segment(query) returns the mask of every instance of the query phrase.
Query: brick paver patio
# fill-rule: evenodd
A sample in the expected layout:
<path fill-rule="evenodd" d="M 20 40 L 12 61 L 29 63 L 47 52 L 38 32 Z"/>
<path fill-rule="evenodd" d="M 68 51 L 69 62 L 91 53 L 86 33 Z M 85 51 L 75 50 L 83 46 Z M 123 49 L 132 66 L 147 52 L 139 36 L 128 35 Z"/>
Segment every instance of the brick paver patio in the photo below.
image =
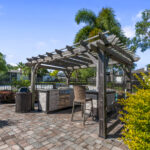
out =
<path fill-rule="evenodd" d="M 83 127 L 81 119 L 81 112 L 77 112 L 75 115 L 75 120 L 77 121 L 72 122 L 70 121 L 71 115 L 71 109 L 64 110 L 51 114 L 47 114 L 38 112 L 34 112 L 23 114 L 15 113 L 15 104 L 1 104 L 0 107 L 0 150 L 3 149 L 7 150 L 8 149 L 16 150 L 23 149 L 28 150 L 33 149 L 31 150 L 37 149 L 44 150 L 48 149 L 55 150 L 80 150 L 84 149 L 95 150 L 119 150 L 123 149 L 124 150 L 128 148 L 118 139 L 120 128 L 123 126 L 120 124 L 109 133 L 108 139 L 103 139 L 98 136 L 98 123 L 90 120 L 86 122 L 86 126 Z"/>

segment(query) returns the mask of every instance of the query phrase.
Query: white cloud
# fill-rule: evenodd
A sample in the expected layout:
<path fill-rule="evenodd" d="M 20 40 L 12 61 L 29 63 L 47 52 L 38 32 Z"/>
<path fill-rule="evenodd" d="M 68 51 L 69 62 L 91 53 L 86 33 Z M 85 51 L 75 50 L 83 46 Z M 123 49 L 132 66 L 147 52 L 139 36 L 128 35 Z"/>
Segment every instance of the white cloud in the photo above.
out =
<path fill-rule="evenodd" d="M 129 38 L 133 38 L 135 35 L 135 26 L 136 22 L 140 20 L 142 16 L 142 12 L 144 11 L 140 10 L 142 11 L 139 11 L 136 15 L 132 17 L 131 21 L 132 21 L 131 25 L 124 26 L 123 29 L 124 34 Z"/>
<path fill-rule="evenodd" d="M 13 66 L 17 66 L 17 64 L 13 63 L 8 63 Z"/>
<path fill-rule="evenodd" d="M 142 11 L 143 13 L 142 9 L 141 12 L 140 10 L 136 16 L 137 19 L 141 19 L 142 15 Z"/>
<path fill-rule="evenodd" d="M 127 36 L 129 38 L 133 38 L 135 35 L 135 30 L 134 26 L 125 26 L 123 29 L 123 31 L 126 37 Z"/>

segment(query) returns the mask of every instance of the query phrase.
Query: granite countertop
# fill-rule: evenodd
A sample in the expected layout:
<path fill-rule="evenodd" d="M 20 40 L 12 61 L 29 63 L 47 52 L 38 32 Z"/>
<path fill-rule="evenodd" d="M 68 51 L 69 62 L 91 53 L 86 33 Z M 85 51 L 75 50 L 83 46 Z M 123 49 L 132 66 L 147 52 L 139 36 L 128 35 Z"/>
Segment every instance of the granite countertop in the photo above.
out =
<path fill-rule="evenodd" d="M 66 87 L 60 87 L 62 88 L 52 89 L 38 89 L 38 91 L 46 92 L 51 91 L 61 91 L 70 90 L 74 90 L 72 88 Z"/>
<path fill-rule="evenodd" d="M 86 93 L 89 94 L 98 94 L 98 91 L 94 90 L 86 90 Z M 111 93 L 115 93 L 115 90 L 111 89 L 107 89 L 106 92 L 107 94 Z"/>

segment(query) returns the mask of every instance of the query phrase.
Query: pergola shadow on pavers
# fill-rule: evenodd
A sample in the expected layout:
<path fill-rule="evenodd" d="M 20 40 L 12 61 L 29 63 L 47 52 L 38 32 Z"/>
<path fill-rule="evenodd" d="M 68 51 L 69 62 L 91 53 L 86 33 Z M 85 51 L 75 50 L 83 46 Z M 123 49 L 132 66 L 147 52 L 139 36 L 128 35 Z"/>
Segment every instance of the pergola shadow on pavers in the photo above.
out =
<path fill-rule="evenodd" d="M 133 62 L 138 61 L 139 57 L 136 56 L 131 52 L 120 42 L 119 38 L 114 35 L 110 35 L 109 32 L 100 33 L 99 34 L 86 40 L 81 41 L 78 43 L 72 46 L 65 46 L 67 47 L 59 50 L 55 49 L 55 52 L 49 53 L 51 52 L 47 52 L 46 55 L 40 55 L 37 57 L 27 58 L 28 62 L 27 61 L 27 65 L 31 67 L 31 80 L 32 102 L 32 107 L 34 110 L 35 94 L 35 81 L 36 73 L 38 68 L 44 68 L 53 69 L 57 70 L 64 71 L 65 74 L 67 79 L 67 83 L 69 86 L 70 77 L 73 71 L 79 69 L 83 68 L 96 67 L 97 72 L 96 75 L 96 88 L 98 92 L 98 102 L 99 124 L 99 136 L 105 138 L 106 138 L 107 134 L 106 107 L 106 69 L 108 65 L 121 64 L 122 67 L 126 75 L 126 83 L 127 91 L 132 92 L 131 75 L 131 69 L 133 65 Z"/>

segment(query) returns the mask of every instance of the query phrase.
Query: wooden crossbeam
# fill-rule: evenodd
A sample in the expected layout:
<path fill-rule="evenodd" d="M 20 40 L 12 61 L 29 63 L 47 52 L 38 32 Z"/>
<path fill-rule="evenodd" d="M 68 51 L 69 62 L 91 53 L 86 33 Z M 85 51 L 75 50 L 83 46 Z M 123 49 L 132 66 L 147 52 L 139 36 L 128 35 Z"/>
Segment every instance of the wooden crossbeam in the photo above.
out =
<path fill-rule="evenodd" d="M 39 55 L 40 58 L 44 59 L 46 57 L 43 55 Z"/>
<path fill-rule="evenodd" d="M 54 69 L 54 70 L 60 70 L 63 71 L 65 69 L 65 70 L 77 70 L 77 69 L 93 68 L 93 67 L 96 67 L 96 65 L 95 64 L 91 64 L 87 66 L 86 65 L 81 65 L 81 66 L 72 66 L 72 67 L 71 66 L 66 66 L 66 67 L 65 66 L 62 66 L 57 64 L 44 64 L 44 66 L 45 68 Z M 43 63 L 42 63 L 43 64 Z M 43 65 L 42 66 L 43 66 Z M 46 66 L 45 65 L 46 65 Z M 48 65 L 48 66 L 47 66 Z"/>
<path fill-rule="evenodd" d="M 54 60 L 56 61 L 43 63 L 44 64 L 54 65 L 60 67 L 69 67 L 67 66 L 71 67 L 76 66 L 68 63 L 63 63 L 63 62 L 59 60 Z"/>
<path fill-rule="evenodd" d="M 82 40 L 80 41 L 80 45 L 81 45 L 85 47 L 88 45 L 88 42 L 86 42 Z"/>
<path fill-rule="evenodd" d="M 85 53 L 92 61 L 95 65 L 99 62 L 98 61 L 93 55 L 88 52 L 86 53 Z"/>
<path fill-rule="evenodd" d="M 100 41 L 97 41 L 96 43 L 98 47 L 107 53 L 108 56 L 109 54 L 110 58 L 114 58 L 112 59 L 119 61 L 117 62 L 128 64 L 132 64 L 131 60 L 121 55 L 114 50 L 110 47 L 111 48 L 107 47 L 107 48 L 103 45 L 102 45 Z"/>
<path fill-rule="evenodd" d="M 75 66 L 71 68 L 69 67 L 67 67 L 67 69 L 71 69 L 75 70 L 79 69 L 92 68 L 97 66 L 95 64 L 91 64 L 87 66 L 83 65 L 81 66 Z"/>
<path fill-rule="evenodd" d="M 124 45 L 123 43 L 118 43 L 117 45 L 121 47 L 125 46 Z"/>
<path fill-rule="evenodd" d="M 109 46 L 109 44 L 110 44 L 105 36 L 105 35 L 100 32 L 99 35 L 100 39 L 105 43 L 105 46 Z"/>
<path fill-rule="evenodd" d="M 88 67 L 88 63 L 86 62 L 80 61 L 75 59 L 69 58 L 64 59 L 70 62 L 72 62 L 79 65 L 87 65 Z"/>
<path fill-rule="evenodd" d="M 79 56 L 74 56 L 70 58 L 74 58 L 80 61 L 83 61 L 88 63 L 92 63 L 92 62 L 86 55 L 86 57 L 81 55 Z"/>
<path fill-rule="evenodd" d="M 31 58 L 27 58 L 27 59 L 30 63 L 33 59 Z"/>
<path fill-rule="evenodd" d="M 112 45 L 112 47 L 124 55 L 129 58 L 133 61 L 134 61 L 133 57 L 128 53 L 127 54 L 126 50 L 124 50 L 118 46 L 116 45 Z"/>
<path fill-rule="evenodd" d="M 62 51 L 60 50 L 55 49 L 55 52 L 61 56 L 62 56 Z"/>
<path fill-rule="evenodd" d="M 39 68 L 44 68 L 56 70 L 65 71 L 68 69 L 66 68 L 59 67 L 55 66 L 45 65 L 40 64 L 42 65 L 39 65 Z"/>
<path fill-rule="evenodd" d="M 107 40 L 109 43 L 110 44 L 114 43 L 112 44 L 114 44 L 118 42 L 118 37 L 117 39 L 116 35 L 113 34 L 107 37 L 104 36 L 106 35 L 103 35 Z"/>
<path fill-rule="evenodd" d="M 124 46 L 120 46 L 120 43 L 117 42 L 120 42 L 119 38 L 114 35 L 115 38 L 114 39 L 111 43 L 111 46 L 115 49 L 119 51 L 121 53 L 123 54 L 121 55 L 124 55 L 129 58 L 133 61 L 134 61 L 133 57 L 128 53 L 126 47 Z M 121 42 L 121 44 L 122 44 L 122 43 Z"/>
<path fill-rule="evenodd" d="M 52 58 L 53 58 L 53 54 L 48 52 L 46 52 L 46 56 L 47 55 Z"/>
<path fill-rule="evenodd" d="M 32 57 L 33 60 L 37 60 L 39 58 L 37 57 Z"/>
<path fill-rule="evenodd" d="M 98 52 L 98 49 L 96 45 L 92 44 L 90 44 L 90 48 L 91 52 L 92 50 L 96 52 Z"/>
<path fill-rule="evenodd" d="M 70 61 L 70 60 L 66 58 L 67 59 L 63 59 L 59 60 L 60 62 L 65 63 L 69 65 L 75 66 L 79 66 L 82 65 L 73 61 Z"/>
<path fill-rule="evenodd" d="M 114 45 L 118 42 L 119 38 L 117 37 L 115 38 L 114 39 L 111 43 L 111 45 Z"/>
<path fill-rule="evenodd" d="M 72 53 L 73 53 L 73 49 L 75 48 L 72 47 L 67 45 L 66 48 L 66 49 Z"/>
<path fill-rule="evenodd" d="M 60 54 L 55 54 L 53 55 L 53 59 L 49 58 L 51 57 L 47 57 L 46 56 L 45 61 L 54 61 L 55 59 L 59 60 L 57 59 L 63 59 L 71 57 L 76 55 L 81 54 L 87 51 L 87 50 L 82 47 L 78 46 L 80 47 L 78 47 L 73 50 L 74 54 L 71 54 L 70 51 L 62 51 L 62 56 L 58 55 Z M 43 62 L 43 60 L 39 60 L 39 62 Z"/>

